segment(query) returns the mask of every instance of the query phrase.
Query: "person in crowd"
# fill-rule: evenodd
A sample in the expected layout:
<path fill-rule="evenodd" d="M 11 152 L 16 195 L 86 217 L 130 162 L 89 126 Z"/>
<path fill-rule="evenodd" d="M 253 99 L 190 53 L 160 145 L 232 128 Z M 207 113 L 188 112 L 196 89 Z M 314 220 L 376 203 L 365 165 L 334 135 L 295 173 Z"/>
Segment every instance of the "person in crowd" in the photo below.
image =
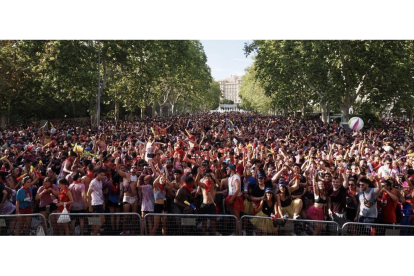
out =
<path fill-rule="evenodd" d="M 241 182 L 240 177 L 236 172 L 236 167 L 234 164 L 230 164 L 227 168 L 227 171 L 230 175 L 227 181 L 228 189 L 228 195 L 225 200 L 226 201 L 226 205 L 229 210 L 231 214 L 235 215 L 237 219 L 240 219 L 240 212 L 244 212 L 244 204 L 242 196 L 241 187 Z"/>
<path fill-rule="evenodd" d="M 328 214 L 332 220 L 339 224 L 341 228 L 345 222 L 346 224 L 346 201 L 348 185 L 348 179 L 344 173 L 338 176 L 332 177 L 332 188 L 328 192 Z"/>
<path fill-rule="evenodd" d="M 309 219 L 314 220 L 319 220 L 317 221 L 325 220 L 327 216 L 326 213 L 326 205 L 328 200 L 328 196 L 325 185 L 324 180 L 318 179 L 318 174 L 316 170 L 313 176 L 314 205 L 309 207 L 306 214 Z M 314 235 L 318 235 L 321 234 L 322 228 L 324 226 L 319 223 L 315 223 L 315 228 L 313 232 Z"/>
<path fill-rule="evenodd" d="M 103 120 L 98 128 L 91 127 L 90 122 L 75 120 L 55 121 L 53 127 L 39 132 L 40 124 L 28 123 L 24 127 L 7 125 L 0 134 L 1 155 L 0 162 L 2 174 L 0 180 L 4 186 L 2 194 L 8 193 L 9 200 L 3 198 L 2 212 L 10 213 L 15 205 L 17 214 L 25 202 L 16 203 L 16 195 L 24 185 L 22 179 L 26 176 L 31 176 L 31 197 L 32 211 L 47 214 L 54 208 L 48 201 L 57 195 L 45 192 L 48 182 L 44 183 L 45 177 L 49 178 L 53 192 L 58 179 L 67 179 L 71 182 L 76 174 L 80 174 L 86 192 L 100 169 L 105 169 L 104 186 L 90 190 L 96 200 L 89 199 L 88 205 L 99 206 L 99 189 L 105 190 L 108 209 L 118 212 L 111 203 L 117 195 L 116 171 L 122 177 L 119 200 L 124 204 L 121 212 L 141 212 L 142 201 L 139 195 L 144 194 L 152 200 L 160 187 L 142 185 L 146 176 L 156 179 L 163 172 L 172 181 L 170 189 L 165 189 L 168 214 L 180 204 L 173 204 L 184 184 L 187 174 L 192 172 L 193 181 L 197 174 L 197 167 L 212 170 L 215 182 L 220 182 L 216 188 L 214 201 L 219 212 L 226 213 L 226 209 L 239 218 L 244 214 L 253 215 L 255 209 L 251 202 L 260 204 L 266 188 L 274 187 L 285 206 L 291 200 L 299 213 L 288 211 L 289 218 L 314 218 L 334 220 L 341 225 L 346 221 L 360 220 L 371 223 L 375 222 L 395 221 L 389 212 L 393 207 L 393 192 L 398 198 L 395 210 L 396 222 L 410 223 L 401 216 L 401 210 L 409 216 L 413 194 L 412 183 L 414 179 L 413 166 L 414 162 L 413 123 L 403 121 L 383 119 L 375 129 L 348 132 L 343 128 L 331 123 L 324 123 L 320 120 L 310 119 L 267 116 L 256 114 L 228 113 L 220 114 L 201 113 L 178 116 L 136 119 L 132 122 L 123 120 Z M 373 208 L 364 206 L 364 194 L 367 204 L 380 194 L 380 216 Z M 386 184 L 377 195 L 377 189 L 382 178 L 392 183 L 390 190 Z M 299 178 L 298 189 L 287 193 L 296 183 L 296 174 Z M 199 182 L 204 183 L 208 177 L 201 173 Z M 203 193 L 202 184 L 195 183 L 199 188 L 200 200 Z M 312 184 L 312 178 L 317 173 L 318 180 Z M 364 190 L 352 185 L 361 183 Z M 259 174 L 265 175 L 264 180 L 258 178 Z M 70 211 L 76 205 L 75 198 Z M 24 189 L 19 194 L 26 196 Z M 101 227 L 110 227 L 114 224 L 108 224 Z M 301 180 L 302 173 L 306 181 Z M 350 185 L 346 188 L 347 179 Z M 288 185 L 277 185 L 282 182 Z M 194 192 L 190 197 L 198 194 Z"/>
<path fill-rule="evenodd" d="M 301 198 L 293 199 L 291 193 L 299 188 L 299 175 L 295 175 L 293 180 L 294 184 L 293 186 L 289 187 L 288 183 L 284 182 L 278 183 L 279 190 L 277 192 L 276 197 L 277 201 L 278 213 L 280 218 L 284 219 L 288 217 L 291 218 L 296 219 L 300 218 L 300 215 L 303 204 Z"/>
<path fill-rule="evenodd" d="M 277 228 L 274 226 L 272 221 L 268 219 L 262 219 L 258 217 L 270 217 L 275 214 L 277 215 L 273 218 L 275 219 L 277 218 L 278 211 L 278 207 L 273 188 L 267 187 L 264 192 L 264 196 L 260 203 L 258 207 L 254 206 L 255 211 L 257 218 L 252 218 L 251 223 L 255 226 L 257 235 L 272 235 L 277 234 Z"/>
<path fill-rule="evenodd" d="M 86 213 L 87 207 L 87 202 L 86 197 L 85 186 L 82 182 L 81 175 L 80 173 L 76 173 L 72 178 L 73 182 L 69 185 L 69 189 L 73 198 L 73 202 L 70 206 L 70 213 L 73 214 Z M 71 217 L 71 233 L 75 233 L 76 222 L 79 222 L 80 235 L 84 235 L 85 230 L 84 223 L 84 217 L 76 215 Z"/>
<path fill-rule="evenodd" d="M 153 186 L 155 203 L 154 201 L 154 213 L 157 214 L 167 213 L 166 196 L 167 192 L 170 188 L 171 184 L 166 174 L 167 173 L 161 173 L 155 180 Z M 162 235 L 167 235 L 167 219 L 165 216 L 161 216 L 155 215 L 154 218 L 154 224 L 152 229 L 150 235 L 156 235 L 159 225 L 160 219 L 162 223 Z"/>
<path fill-rule="evenodd" d="M 385 180 L 385 179 L 380 181 L 381 189 L 380 193 L 381 199 L 380 204 L 381 212 L 380 223 L 385 224 L 395 224 L 397 221 L 396 210 L 398 201 L 398 197 L 397 195 L 393 190 L 392 184 L 389 180 Z"/>
<path fill-rule="evenodd" d="M 364 177 L 359 180 L 359 185 L 360 189 L 357 195 L 358 202 L 357 215 L 354 220 L 359 222 L 366 223 L 376 223 L 378 218 L 377 203 L 377 197 L 381 190 L 381 187 L 375 183 Z"/>
<path fill-rule="evenodd" d="M 104 207 L 103 182 L 104 178 L 106 178 L 104 169 L 98 170 L 95 178 L 91 181 L 87 195 L 87 199 L 90 213 L 95 213 L 100 214 L 104 213 L 105 208 Z M 102 226 L 105 222 L 105 215 L 99 215 L 100 222 L 92 226 L 92 235 L 100 235 L 100 230 Z"/>
<path fill-rule="evenodd" d="M 62 178 L 64 179 L 59 179 L 58 183 L 59 185 L 60 191 L 58 195 L 58 202 L 56 203 L 57 209 L 57 213 L 62 213 L 65 208 L 68 213 L 69 213 L 70 209 L 70 205 L 74 202 L 71 190 L 69 190 L 69 183 L 66 179 Z M 59 230 L 65 234 L 63 235 L 69 236 L 70 234 L 69 222 L 65 223 L 59 223 L 58 219 Z"/>
<path fill-rule="evenodd" d="M 22 187 L 17 191 L 16 198 L 16 215 L 27 215 L 32 214 L 32 209 L 33 193 L 31 188 L 31 184 L 32 180 L 30 176 L 25 176 L 22 180 Z M 17 228 L 13 235 L 19 236 L 23 228 L 23 235 L 29 235 L 30 231 L 32 216 L 19 216 L 17 220 Z"/>

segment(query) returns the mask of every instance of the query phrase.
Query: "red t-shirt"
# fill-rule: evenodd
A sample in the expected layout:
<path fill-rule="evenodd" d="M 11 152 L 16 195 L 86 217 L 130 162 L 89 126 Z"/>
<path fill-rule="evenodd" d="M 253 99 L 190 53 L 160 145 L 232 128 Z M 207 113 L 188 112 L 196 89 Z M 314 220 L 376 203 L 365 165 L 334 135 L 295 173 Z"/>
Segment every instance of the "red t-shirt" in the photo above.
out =
<path fill-rule="evenodd" d="M 396 218 L 396 211 L 397 201 L 393 201 L 391 198 L 388 194 L 384 192 L 382 196 L 382 200 L 387 202 L 385 206 L 382 206 L 381 222 L 388 223 L 396 223 L 397 219 Z M 393 195 L 397 195 L 396 194 L 390 191 Z"/>
<path fill-rule="evenodd" d="M 67 187 L 66 189 L 62 189 L 59 194 L 59 201 L 63 203 L 65 202 L 69 202 L 70 199 L 69 198 L 67 195 L 67 193 L 69 190 Z M 58 212 L 62 212 L 64 208 L 64 205 L 58 207 Z M 70 204 L 67 204 L 66 207 L 67 211 L 71 210 L 70 209 Z"/>

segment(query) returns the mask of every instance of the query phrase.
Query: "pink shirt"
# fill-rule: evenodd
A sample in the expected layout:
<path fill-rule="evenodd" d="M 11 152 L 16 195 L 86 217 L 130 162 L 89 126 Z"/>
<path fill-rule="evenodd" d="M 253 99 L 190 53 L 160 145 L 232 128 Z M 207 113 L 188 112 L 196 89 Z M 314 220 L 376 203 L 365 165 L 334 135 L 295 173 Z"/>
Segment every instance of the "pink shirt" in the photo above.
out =
<path fill-rule="evenodd" d="M 76 211 L 85 209 L 85 203 L 82 197 L 82 193 L 85 192 L 85 185 L 82 183 L 75 183 L 75 182 L 69 186 L 69 190 L 71 191 L 73 198 L 74 202 L 71 204 L 70 209 Z"/>
<path fill-rule="evenodd" d="M 58 200 L 57 199 L 52 193 L 45 193 L 47 194 L 43 194 L 40 199 L 39 207 L 43 207 L 52 203 L 53 203 L 54 200 Z M 51 188 L 55 191 L 57 191 L 58 193 L 59 190 L 57 186 L 58 185 L 53 184 Z M 44 186 L 42 186 L 38 189 L 37 194 L 39 194 L 44 191 Z"/>

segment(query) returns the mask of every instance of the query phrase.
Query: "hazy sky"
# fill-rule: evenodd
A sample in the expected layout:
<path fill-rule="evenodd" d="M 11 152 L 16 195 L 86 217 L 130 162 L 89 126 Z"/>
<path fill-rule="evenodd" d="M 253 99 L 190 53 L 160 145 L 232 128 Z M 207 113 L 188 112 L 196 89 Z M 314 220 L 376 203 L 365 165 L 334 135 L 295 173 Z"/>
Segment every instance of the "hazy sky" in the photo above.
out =
<path fill-rule="evenodd" d="M 246 57 L 243 50 L 245 42 L 249 42 L 246 40 L 201 40 L 208 60 L 207 63 L 210 66 L 212 75 L 216 81 L 224 79 L 232 75 L 237 75 L 241 76 L 245 74 L 245 68 L 249 66 L 253 63 L 251 56 Z"/>

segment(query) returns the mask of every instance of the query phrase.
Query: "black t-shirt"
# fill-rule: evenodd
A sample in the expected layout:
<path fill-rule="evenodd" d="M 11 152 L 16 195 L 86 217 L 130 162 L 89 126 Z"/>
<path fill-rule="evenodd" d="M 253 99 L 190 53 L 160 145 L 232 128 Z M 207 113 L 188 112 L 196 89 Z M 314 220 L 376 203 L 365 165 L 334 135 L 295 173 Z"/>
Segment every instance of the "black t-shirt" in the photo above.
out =
<path fill-rule="evenodd" d="M 262 191 L 262 188 L 261 190 L 259 184 L 256 184 L 252 189 L 250 195 L 254 197 L 262 197 L 264 196 L 266 185 L 265 187 Z"/>
<path fill-rule="evenodd" d="M 346 205 L 346 197 L 347 195 L 346 190 L 342 185 L 338 190 L 334 191 L 333 188 L 333 186 L 329 191 L 329 196 L 332 203 L 333 208 L 332 212 L 337 213 L 341 213 L 345 211 Z"/>
<path fill-rule="evenodd" d="M 274 206 L 269 206 L 266 200 L 265 202 L 264 200 L 262 208 L 262 212 L 270 217 L 273 212 L 274 214 Z"/>

